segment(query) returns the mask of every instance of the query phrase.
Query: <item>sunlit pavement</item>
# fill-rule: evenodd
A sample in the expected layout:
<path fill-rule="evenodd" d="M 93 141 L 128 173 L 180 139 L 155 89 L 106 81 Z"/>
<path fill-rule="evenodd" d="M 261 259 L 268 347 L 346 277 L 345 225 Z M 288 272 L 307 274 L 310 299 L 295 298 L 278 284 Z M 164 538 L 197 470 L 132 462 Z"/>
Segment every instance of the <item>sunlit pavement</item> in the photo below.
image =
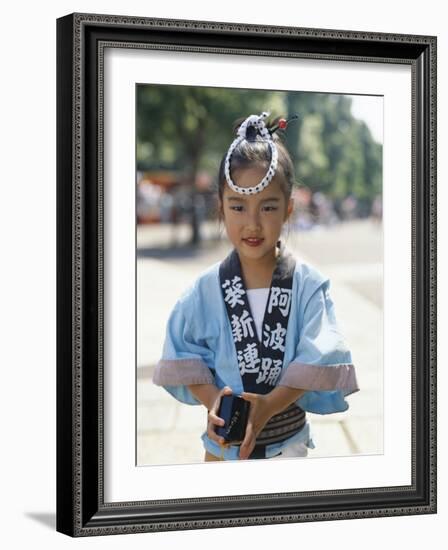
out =
<path fill-rule="evenodd" d="M 316 449 L 309 451 L 309 457 L 381 454 L 383 450 L 383 331 L 382 304 L 382 226 L 366 220 L 345 223 L 328 228 L 318 228 L 305 232 L 295 232 L 291 229 L 284 237 L 287 246 L 299 257 L 321 270 L 331 281 L 330 293 L 335 304 L 337 318 L 353 355 L 360 391 L 346 398 L 351 408 L 346 412 L 328 415 L 309 414 Z M 182 255 L 172 253 L 175 245 L 174 236 L 179 244 L 188 240 L 189 227 L 180 226 L 174 234 L 170 226 L 145 226 L 138 229 L 137 240 L 139 249 L 137 263 L 137 394 L 138 464 L 172 464 L 202 462 L 204 453 L 200 437 L 206 426 L 206 411 L 204 407 L 184 405 L 178 402 L 163 389 L 152 384 L 151 375 L 161 352 L 168 315 L 176 300 L 188 284 L 194 280 L 201 271 L 224 257 L 230 249 L 226 239 L 216 239 L 218 232 L 214 225 L 208 224 L 202 227 L 204 243 L 200 250 L 195 252 L 182 249 Z M 152 250 L 164 242 L 170 245 L 167 254 L 162 250 L 156 251 L 156 258 L 150 256 L 148 250 Z"/>

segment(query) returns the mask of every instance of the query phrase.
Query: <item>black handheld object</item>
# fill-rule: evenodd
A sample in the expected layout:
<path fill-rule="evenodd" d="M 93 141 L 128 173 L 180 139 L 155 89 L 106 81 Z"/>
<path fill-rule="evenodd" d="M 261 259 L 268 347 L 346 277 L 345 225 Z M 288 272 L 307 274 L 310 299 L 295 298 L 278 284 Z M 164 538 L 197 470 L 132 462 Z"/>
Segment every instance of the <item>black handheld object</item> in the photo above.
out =
<path fill-rule="evenodd" d="M 239 396 L 233 395 L 222 395 L 217 415 L 225 421 L 225 425 L 216 427 L 216 433 L 220 436 L 224 438 L 227 443 L 241 443 L 244 439 L 249 413 L 250 403 Z"/>

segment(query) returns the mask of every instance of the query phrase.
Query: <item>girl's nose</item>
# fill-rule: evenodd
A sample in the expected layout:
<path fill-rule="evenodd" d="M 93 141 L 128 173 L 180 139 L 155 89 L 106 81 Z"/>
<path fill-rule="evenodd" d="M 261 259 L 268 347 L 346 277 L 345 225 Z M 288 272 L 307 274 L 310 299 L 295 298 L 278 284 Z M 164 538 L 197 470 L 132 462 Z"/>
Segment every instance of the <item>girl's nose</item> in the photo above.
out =
<path fill-rule="evenodd" d="M 248 212 L 248 218 L 247 223 L 250 228 L 254 228 L 258 229 L 260 226 L 260 216 L 258 211 Z"/>

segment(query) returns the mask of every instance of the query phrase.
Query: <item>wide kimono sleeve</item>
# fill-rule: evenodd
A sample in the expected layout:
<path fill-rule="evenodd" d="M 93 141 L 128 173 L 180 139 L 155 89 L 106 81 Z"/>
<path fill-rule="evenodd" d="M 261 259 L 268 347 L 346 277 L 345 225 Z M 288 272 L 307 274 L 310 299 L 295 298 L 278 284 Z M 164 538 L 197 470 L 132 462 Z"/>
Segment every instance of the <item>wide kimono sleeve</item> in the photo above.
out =
<path fill-rule="evenodd" d="M 337 325 L 333 302 L 329 294 L 329 281 L 325 280 L 313 292 L 304 306 L 300 316 L 301 326 L 294 359 L 287 366 L 280 380 L 279 385 L 303 389 L 307 391 L 297 402 L 304 410 L 315 413 L 324 414 L 344 411 L 349 407 L 344 397 L 359 390 L 351 354 Z"/>
<path fill-rule="evenodd" d="M 194 405 L 200 403 L 192 394 L 187 385 L 214 383 L 214 376 L 212 372 L 213 364 L 213 353 L 201 337 L 195 321 L 195 300 L 194 293 L 189 293 L 178 301 L 171 313 L 167 324 L 162 356 L 156 366 L 153 377 L 153 383 L 163 387 L 172 395 L 181 402 Z"/>

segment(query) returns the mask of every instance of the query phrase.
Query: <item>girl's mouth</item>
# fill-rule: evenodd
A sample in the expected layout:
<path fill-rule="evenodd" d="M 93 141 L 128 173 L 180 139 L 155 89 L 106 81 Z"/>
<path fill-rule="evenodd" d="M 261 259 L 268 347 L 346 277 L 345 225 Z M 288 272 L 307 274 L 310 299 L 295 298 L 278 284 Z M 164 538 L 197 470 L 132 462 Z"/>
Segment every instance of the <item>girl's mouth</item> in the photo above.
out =
<path fill-rule="evenodd" d="M 255 247 L 260 245 L 263 241 L 263 239 L 259 238 L 247 238 L 242 240 L 250 246 Z"/>

